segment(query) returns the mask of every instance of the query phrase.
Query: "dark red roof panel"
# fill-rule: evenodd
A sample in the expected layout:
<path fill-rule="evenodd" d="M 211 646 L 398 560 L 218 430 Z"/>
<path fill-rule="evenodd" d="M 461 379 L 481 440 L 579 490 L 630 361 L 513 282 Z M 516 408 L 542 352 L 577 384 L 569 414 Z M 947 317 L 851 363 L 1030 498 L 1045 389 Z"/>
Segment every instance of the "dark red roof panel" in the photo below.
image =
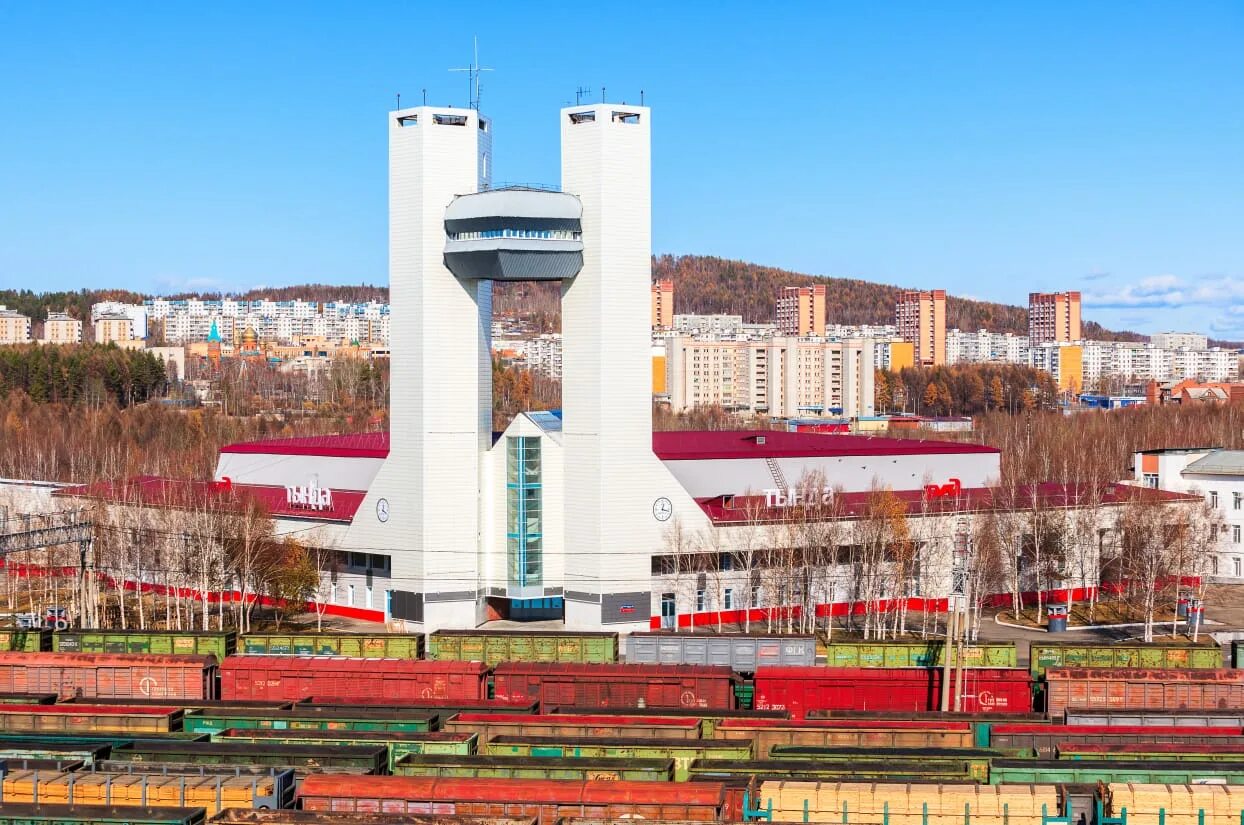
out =
<path fill-rule="evenodd" d="M 661 460 L 684 460 L 813 457 L 960 454 L 999 454 L 999 449 L 983 445 L 940 440 L 884 438 L 856 435 L 756 430 L 752 431 L 674 431 L 653 433 L 653 450 Z"/>
<path fill-rule="evenodd" d="M 92 498 L 113 503 L 160 507 L 201 508 L 216 511 L 241 510 L 250 500 L 259 503 L 270 516 L 333 522 L 351 522 L 367 492 L 332 489 L 332 508 L 320 510 L 296 506 L 288 502 L 285 488 L 280 486 L 235 484 L 228 481 L 203 481 L 152 476 L 137 476 L 123 481 L 105 482 L 62 488 L 54 495 Z"/>
<path fill-rule="evenodd" d="M 386 458 L 390 449 L 389 432 L 365 432 L 243 442 L 226 445 L 219 452 L 226 453 L 297 455 L 334 457 Z"/>
<path fill-rule="evenodd" d="M 1015 487 L 963 488 L 952 494 L 941 494 L 929 499 L 926 490 L 889 491 L 891 495 L 903 503 L 909 515 L 1021 510 L 1031 508 L 1034 501 L 1046 508 L 1076 508 L 1095 504 L 1116 505 L 1139 500 L 1167 502 L 1200 500 L 1194 495 L 1121 484 L 1099 485 L 1048 483 Z M 874 494 L 867 491 L 838 493 L 831 503 L 815 505 L 806 511 L 798 507 L 774 507 L 762 496 L 740 496 L 697 499 L 698 504 L 714 523 L 770 523 L 813 516 L 827 519 L 836 517 L 855 518 L 867 513 Z"/>

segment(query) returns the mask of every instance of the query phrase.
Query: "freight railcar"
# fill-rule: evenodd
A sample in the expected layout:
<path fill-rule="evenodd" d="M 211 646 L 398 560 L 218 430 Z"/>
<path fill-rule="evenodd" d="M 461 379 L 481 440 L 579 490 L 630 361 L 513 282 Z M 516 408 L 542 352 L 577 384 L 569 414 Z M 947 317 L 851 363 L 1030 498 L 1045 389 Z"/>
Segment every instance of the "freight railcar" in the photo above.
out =
<path fill-rule="evenodd" d="M 971 748 L 976 738 L 970 723 L 960 722 L 911 721 L 888 720 L 873 722 L 858 720 L 806 720 L 800 721 L 727 719 L 718 724 L 714 734 L 717 739 L 751 741 L 756 755 L 768 755 L 775 746 L 852 747 L 928 747 Z"/>
<path fill-rule="evenodd" d="M 174 763 L 185 764 L 221 764 L 275 766 L 303 769 L 327 770 L 344 768 L 361 769 L 365 772 L 379 773 L 388 769 L 387 750 L 381 745 L 261 744 L 226 741 L 222 742 L 208 742 L 128 743 L 112 748 L 109 759 L 120 762 L 154 764 Z"/>
<path fill-rule="evenodd" d="M 534 663 L 501 663 L 494 670 L 494 691 L 497 698 L 509 701 L 539 701 L 542 706 L 562 705 L 593 706 L 606 710 L 611 707 L 682 708 L 730 709 L 734 707 L 734 686 L 741 678 L 728 667 L 640 665 L 577 665 Z"/>
<path fill-rule="evenodd" d="M 136 707 L 117 705 L 84 706 L 68 705 L 0 705 L 0 731 L 7 733 L 46 733 L 69 734 L 108 733 L 127 735 L 147 735 L 172 731 L 178 729 L 183 712 L 178 708 L 167 706 L 146 706 Z"/>
<path fill-rule="evenodd" d="M 1172 669 L 1193 668 L 1223 668 L 1222 647 L 1211 640 L 1198 644 L 1181 642 L 1167 643 L 1118 643 L 1098 644 L 1076 643 L 1031 643 L 1029 651 L 1029 668 L 1034 679 L 1043 676 L 1046 670 L 1053 667 Z"/>
<path fill-rule="evenodd" d="M 636 632 L 627 637 L 626 660 L 629 664 L 695 665 L 728 667 L 739 673 L 753 673 L 759 666 L 811 666 L 815 664 L 816 640 L 814 636 L 789 636 L 766 634 L 731 633 L 715 634 L 683 634 L 663 632 Z"/>
<path fill-rule="evenodd" d="M 1203 728 L 1170 727 L 1079 726 L 1018 724 L 995 726 L 992 731 L 991 748 L 1011 754 L 1047 758 L 1055 756 L 1059 748 L 1083 744 L 1120 744 L 1165 742 L 1185 744 L 1225 744 L 1240 740 L 1241 729 L 1237 727 Z"/>
<path fill-rule="evenodd" d="M 1179 669 L 1050 668 L 1044 672 L 1046 712 L 1054 718 L 1069 708 L 1118 708 L 1160 710 L 1191 709 L 1244 709 L 1244 671 L 1229 669 Z"/>
<path fill-rule="evenodd" d="M 1099 782 L 1174 785 L 1195 785 L 1211 783 L 1244 784 L 1244 762 L 1167 761 L 1103 760 L 1060 760 L 1000 759 L 993 762 L 990 769 L 990 783 L 995 785 L 1010 783 L 1091 784 Z"/>
<path fill-rule="evenodd" d="M 386 749 L 388 772 L 404 756 L 411 754 L 433 754 L 467 756 L 477 753 L 477 737 L 475 733 L 461 733 L 441 732 L 418 733 L 395 731 L 321 731 L 230 729 L 220 733 L 215 741 L 223 743 L 240 742 L 262 745 L 277 744 L 343 746 L 380 746 Z"/>
<path fill-rule="evenodd" d="M 671 819 L 718 822 L 741 818 L 741 798 L 728 793 L 724 783 L 608 782 L 553 780 L 515 780 L 499 779 L 484 781 L 419 777 L 373 777 L 363 784 L 355 778 L 322 774 L 308 776 L 297 794 L 303 810 L 406 812 L 421 814 L 433 812 L 477 816 L 536 816 L 541 825 L 554 825 L 559 818 L 571 816 L 622 817 L 638 819 Z"/>
<path fill-rule="evenodd" d="M 410 755 L 398 760 L 393 771 L 394 775 L 411 776 L 494 779 L 551 779 L 607 781 L 671 781 L 674 771 L 673 759 L 630 759 L 583 757 L 577 758 L 506 756 L 481 756 L 459 757 L 439 755 Z"/>
<path fill-rule="evenodd" d="M 293 771 L 257 774 L 211 774 L 204 770 L 199 778 L 190 782 L 185 775 L 103 772 L 96 771 L 63 773 L 29 770 L 18 770 L 7 773 L 0 784 L 0 811 L 12 803 L 33 804 L 37 798 L 40 803 L 81 804 L 111 806 L 202 808 L 210 815 L 228 807 L 276 808 L 290 804 L 294 785 Z"/>
<path fill-rule="evenodd" d="M 186 699 L 199 700 L 216 698 L 217 664 L 214 656 L 149 654 L 76 654 L 49 652 L 35 653 L 0 651 L 0 692 L 23 693 L 54 693 L 62 697 Z"/>
<path fill-rule="evenodd" d="M 886 784 L 791 781 L 766 781 L 761 784 L 758 795 L 759 807 L 772 817 L 772 822 L 877 823 L 891 822 L 910 823 L 971 823 L 975 825 L 1042 825 L 1048 815 L 1054 815 L 1062 811 L 1061 799 L 1054 785 L 1025 785 L 1003 786 L 960 783 Z"/>
<path fill-rule="evenodd" d="M 679 717 L 589 715 L 581 716 L 543 715 L 537 716 L 520 716 L 497 714 L 461 714 L 444 722 L 443 730 L 457 732 L 477 732 L 483 742 L 500 735 L 597 737 L 640 736 L 658 739 L 699 739 L 702 731 L 700 720 Z"/>
<path fill-rule="evenodd" d="M 803 718 L 809 711 L 838 709 L 925 712 L 939 709 L 941 701 L 943 670 L 935 668 L 759 668 L 755 676 L 755 708 L 786 710 L 795 718 Z M 1024 714 L 1032 712 L 1031 682 L 1026 671 L 1018 668 L 975 668 L 962 671 L 962 683 L 956 673 L 952 673 L 950 691 L 960 690 L 962 708 L 969 712 L 986 711 L 1007 714 Z"/>
<path fill-rule="evenodd" d="M 844 641 L 827 643 L 827 666 L 835 668 L 886 668 L 939 667 L 945 664 L 945 640 L 913 640 L 864 642 Z M 1013 642 L 969 644 L 959 649 L 964 667 L 1015 668 L 1018 660 L 1016 646 Z M 951 664 L 957 666 L 961 657 L 956 656 Z"/>
<path fill-rule="evenodd" d="M 317 811 L 285 810 L 264 811 L 229 809 L 212 818 L 213 825 L 536 825 L 536 818 L 476 817 L 452 816 L 441 814 L 427 815 L 371 813 L 348 813 Z"/>
<path fill-rule="evenodd" d="M 752 758 L 752 745 L 750 740 L 691 739 L 683 740 L 636 737 L 556 737 L 521 735 L 503 735 L 493 737 L 481 746 L 481 751 L 487 755 L 551 758 L 656 759 L 673 761 L 675 781 L 686 781 L 689 777 L 689 767 L 694 760 L 708 758 L 720 760 L 746 760 Z"/>
<path fill-rule="evenodd" d="M 52 629 L 10 629 L 0 630 L 0 650 L 31 652 L 50 651 L 52 647 Z"/>
<path fill-rule="evenodd" d="M 422 634 L 361 634 L 357 633 L 307 632 L 303 633 L 290 633 L 246 634 L 241 637 L 239 653 L 247 655 L 343 656 L 354 658 L 410 659 L 422 659 L 424 655 L 424 638 Z"/>
<path fill-rule="evenodd" d="M 1106 708 L 1096 709 L 1069 707 L 1063 712 L 1061 721 L 1069 725 L 1144 726 L 1173 727 L 1203 727 L 1244 726 L 1244 709 L 1216 709 L 1154 710 L 1123 708 Z"/>
<path fill-rule="evenodd" d="M 1057 747 L 1057 759 L 1084 760 L 1173 761 L 1224 762 L 1244 762 L 1244 741 L 1228 744 L 1144 743 L 1120 744 L 1091 744 L 1069 743 Z"/>
<path fill-rule="evenodd" d="M 438 716 L 419 712 L 403 713 L 362 709 L 337 713 L 316 713 L 297 709 L 272 711 L 255 709 L 203 709 L 190 712 L 183 717 L 182 727 L 186 732 L 215 734 L 230 729 L 336 731 L 394 731 L 427 732 L 436 729 Z"/>
<path fill-rule="evenodd" d="M 479 661 L 491 665 L 503 662 L 530 662 L 596 664 L 617 663 L 619 656 L 618 634 L 610 632 L 575 632 L 551 630 L 518 630 L 496 631 L 461 630 L 441 630 L 430 634 L 427 640 L 427 659 L 434 660 Z"/>
<path fill-rule="evenodd" d="M 421 700 L 479 701 L 488 698 L 488 668 L 481 663 L 445 661 L 433 662 L 410 659 L 372 659 L 318 656 L 254 656 L 246 655 L 227 658 L 221 667 L 221 696 L 230 700 L 301 700 L 312 696 L 382 700 L 393 703 L 416 703 Z"/>
<path fill-rule="evenodd" d="M 0 808 L 0 825 L 90 825 L 95 822 L 101 825 L 203 825 L 206 821 L 206 810 L 199 808 L 108 806 L 16 803 L 6 802 Z"/>
<path fill-rule="evenodd" d="M 237 652 L 237 634 L 232 631 L 166 631 L 85 629 L 56 632 L 52 638 L 52 649 L 58 652 L 73 653 L 130 653 L 153 654 L 214 655 L 218 662 Z"/>

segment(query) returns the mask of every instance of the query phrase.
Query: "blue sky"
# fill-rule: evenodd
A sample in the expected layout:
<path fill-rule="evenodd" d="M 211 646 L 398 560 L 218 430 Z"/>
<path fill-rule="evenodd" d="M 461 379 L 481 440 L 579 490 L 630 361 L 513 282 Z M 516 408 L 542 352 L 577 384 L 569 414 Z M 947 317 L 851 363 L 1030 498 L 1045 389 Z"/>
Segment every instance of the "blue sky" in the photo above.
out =
<path fill-rule="evenodd" d="M 595 4 L 0 2 L 0 285 L 38 289 L 121 286 L 147 291 L 386 280 L 386 115 L 399 91 L 405 102 L 466 103 L 467 81 L 446 69 L 468 63 L 476 34 L 487 66 L 482 103 L 496 124 L 496 178 L 519 181 L 557 181 L 557 112 L 582 85 L 634 103 L 642 89 L 654 112 L 654 240 L 656 251 L 721 255 L 815 273 L 950 290 L 954 294 L 1022 304 L 1030 290 L 1082 289 L 1090 318 L 1145 331 L 1187 327 L 1244 340 L 1244 2 L 862 3 L 755 4 L 706 2 Z"/>

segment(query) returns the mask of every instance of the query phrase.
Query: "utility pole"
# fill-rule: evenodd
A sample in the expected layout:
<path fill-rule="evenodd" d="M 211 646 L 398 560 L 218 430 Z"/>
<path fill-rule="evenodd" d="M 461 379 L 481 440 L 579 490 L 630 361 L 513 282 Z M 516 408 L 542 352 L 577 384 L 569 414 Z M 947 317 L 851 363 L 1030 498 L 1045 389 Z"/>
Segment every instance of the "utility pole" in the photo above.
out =
<path fill-rule="evenodd" d="M 954 699 L 954 709 L 956 713 L 962 710 L 965 669 L 964 663 L 966 642 L 968 631 L 968 618 L 966 610 L 957 610 L 959 630 L 956 640 L 956 679 Z M 956 598 L 957 607 L 966 608 L 967 596 L 960 596 Z"/>
<path fill-rule="evenodd" d="M 947 626 L 946 639 L 943 649 L 944 660 L 943 665 L 941 690 L 940 707 L 943 712 L 948 712 L 950 708 L 951 671 L 953 648 L 953 641 L 957 632 L 956 624 L 957 620 L 957 613 L 955 601 L 955 596 L 951 595 L 948 602 L 949 613 L 947 619 Z"/>

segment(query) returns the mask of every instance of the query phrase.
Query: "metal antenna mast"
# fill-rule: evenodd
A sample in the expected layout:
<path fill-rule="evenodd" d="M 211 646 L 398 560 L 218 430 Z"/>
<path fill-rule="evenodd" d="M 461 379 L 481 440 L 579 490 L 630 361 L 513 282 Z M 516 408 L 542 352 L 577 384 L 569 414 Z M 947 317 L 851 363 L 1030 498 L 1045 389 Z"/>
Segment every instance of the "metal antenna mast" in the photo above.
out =
<path fill-rule="evenodd" d="M 478 111 L 480 107 L 480 97 L 482 86 L 480 80 L 481 73 L 495 70 L 490 67 L 483 67 L 479 64 L 478 49 L 478 37 L 473 38 L 474 50 L 473 62 L 467 67 L 450 69 L 451 72 L 468 72 L 469 88 L 469 107 Z"/>

